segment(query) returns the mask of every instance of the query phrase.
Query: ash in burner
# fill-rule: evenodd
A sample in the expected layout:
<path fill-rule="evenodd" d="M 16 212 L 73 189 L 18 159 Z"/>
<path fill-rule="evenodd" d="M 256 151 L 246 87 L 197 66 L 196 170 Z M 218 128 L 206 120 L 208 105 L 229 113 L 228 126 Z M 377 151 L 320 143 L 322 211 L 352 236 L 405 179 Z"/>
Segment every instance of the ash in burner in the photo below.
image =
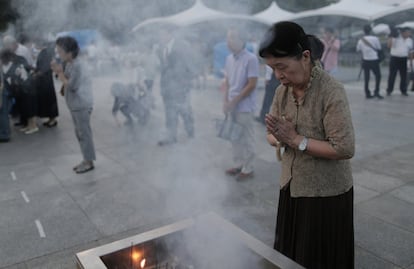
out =
<path fill-rule="evenodd" d="M 108 269 L 210 269 L 231 269 L 235 268 L 240 269 L 252 269 L 256 268 L 269 269 L 275 269 L 279 268 L 253 252 L 248 248 L 244 246 L 229 244 L 227 239 L 216 234 L 213 238 L 192 237 L 195 235 L 190 232 L 193 236 L 188 236 L 188 232 L 180 231 L 165 236 L 135 245 L 100 257 Z M 215 241 L 213 246 L 212 241 Z"/>

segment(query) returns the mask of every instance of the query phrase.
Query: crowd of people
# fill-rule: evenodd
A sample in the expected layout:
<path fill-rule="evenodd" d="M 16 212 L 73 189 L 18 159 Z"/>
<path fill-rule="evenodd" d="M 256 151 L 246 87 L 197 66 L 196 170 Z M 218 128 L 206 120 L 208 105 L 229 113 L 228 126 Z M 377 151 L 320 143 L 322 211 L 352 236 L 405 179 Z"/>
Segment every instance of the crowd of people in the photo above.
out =
<path fill-rule="evenodd" d="M 401 95 L 405 97 L 409 95 L 407 91 L 410 82 L 414 79 L 412 70 L 412 63 L 414 56 L 413 45 L 413 41 L 411 37 L 411 28 L 405 27 L 400 29 L 394 28 L 392 29 L 386 45 L 389 50 L 390 59 L 389 60 L 389 73 L 387 82 L 387 86 L 385 91 L 387 96 L 392 95 L 397 74 L 400 76 L 400 82 L 399 86 Z M 357 51 L 360 51 L 362 55 L 362 68 L 364 72 L 364 89 L 366 98 L 369 99 L 376 97 L 383 100 L 383 97 L 380 93 L 381 73 L 380 66 L 383 49 L 377 36 L 371 34 L 371 26 L 367 25 L 364 28 L 364 36 L 357 42 Z M 372 94 L 369 88 L 370 74 L 371 70 L 375 77 L 375 85 L 374 94 Z M 414 83 L 410 83 L 413 90 Z"/>
<path fill-rule="evenodd" d="M 19 130 L 28 135 L 35 133 L 39 131 L 36 118 L 43 118 L 47 119 L 42 123 L 46 127 L 51 128 L 57 126 L 58 108 L 50 63 L 55 56 L 54 45 L 40 39 L 33 40 L 33 45 L 30 49 L 26 46 L 18 42 L 14 37 L 8 35 L 3 37 L 3 47 L 0 52 L 0 56 L 3 80 L 2 103 L 1 111 L 2 111 L 0 134 L 0 141 L 5 142 L 10 141 L 9 112 L 15 120 L 13 124 L 20 127 Z"/>
<path fill-rule="evenodd" d="M 281 162 L 280 190 L 274 248 L 307 268 L 354 268 L 353 187 L 350 161 L 355 151 L 354 133 L 349 105 L 344 87 L 335 77 L 338 72 L 338 57 L 341 45 L 332 28 L 326 28 L 322 38 L 307 34 L 299 24 L 291 22 L 280 22 L 273 25 L 267 32 L 258 47 L 258 53 L 267 66 L 266 90 L 260 114 L 256 119 L 266 126 L 268 143 L 274 147 Z M 59 92 L 64 97 L 71 116 L 83 159 L 73 170 L 77 173 L 84 173 L 93 169 L 96 156 L 91 124 L 91 114 L 93 110 L 93 100 L 91 78 L 87 65 L 96 62 L 96 51 L 87 58 L 80 57 L 80 47 L 73 37 L 60 37 L 52 44 L 39 39 L 34 42 L 36 50 L 30 50 L 11 36 L 5 36 L 0 54 L 1 63 L 0 106 L 0 142 L 10 141 L 10 116 L 15 119 L 14 124 L 21 125 L 21 131 L 28 135 L 38 132 L 37 118 L 47 118 L 42 125 L 53 129 L 57 124 L 58 110 L 53 75 L 61 81 L 62 87 Z M 166 135 L 157 142 L 162 147 L 178 143 L 177 135 L 178 123 L 180 117 L 189 140 L 195 136 L 195 127 L 191 96 L 194 80 L 198 75 L 189 43 L 175 35 L 175 28 L 161 30 L 159 46 L 155 51 L 152 46 L 144 48 L 146 57 L 138 59 L 130 57 L 128 65 L 131 70 L 130 83 L 114 83 L 111 87 L 111 93 L 114 99 L 112 110 L 115 119 L 119 110 L 124 115 L 127 125 L 133 125 L 135 117 L 144 124 L 153 105 L 153 87 L 156 76 L 160 76 L 160 92 L 164 106 Z M 223 100 L 222 109 L 228 120 L 242 127 L 242 135 L 237 139 L 231 140 L 233 162 L 229 161 L 228 166 L 224 173 L 239 180 L 254 178 L 255 161 L 254 124 L 257 101 L 257 88 L 260 62 L 258 56 L 246 49 L 247 35 L 241 30 L 232 28 L 227 31 L 227 45 L 230 51 L 224 66 Z M 356 50 L 362 52 L 362 67 L 364 71 L 364 88 L 366 98 L 384 98 L 380 93 L 380 56 L 381 44 L 378 38 L 371 34 L 371 26 L 364 26 L 364 35 L 356 45 Z M 392 33 L 387 44 L 390 49 L 390 71 L 386 93 L 392 95 L 396 74 L 400 74 L 400 91 L 403 96 L 407 96 L 407 64 L 412 58 L 413 43 L 409 29 L 404 28 Z M 370 71 L 375 75 L 375 88 L 372 94 L 369 88 Z"/>

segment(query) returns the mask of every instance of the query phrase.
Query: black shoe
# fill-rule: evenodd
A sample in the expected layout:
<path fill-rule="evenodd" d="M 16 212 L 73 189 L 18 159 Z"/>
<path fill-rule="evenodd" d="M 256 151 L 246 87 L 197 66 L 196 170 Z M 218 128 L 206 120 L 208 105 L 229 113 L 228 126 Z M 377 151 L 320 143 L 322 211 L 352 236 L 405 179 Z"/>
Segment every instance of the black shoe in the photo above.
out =
<path fill-rule="evenodd" d="M 384 99 L 384 97 L 379 94 L 376 94 L 375 97 L 379 99 Z"/>
<path fill-rule="evenodd" d="M 375 97 L 371 95 L 366 95 L 366 99 L 371 99 Z"/>
<path fill-rule="evenodd" d="M 14 126 L 22 126 L 25 125 L 21 122 L 16 122 L 15 121 Z"/>
<path fill-rule="evenodd" d="M 160 146 L 164 146 L 173 144 L 177 142 L 177 140 L 175 139 L 168 140 L 166 139 L 167 140 L 162 140 L 158 141 L 157 145 Z"/>
<path fill-rule="evenodd" d="M 10 138 L 0 138 L 0 143 L 6 143 L 10 141 Z"/>
<path fill-rule="evenodd" d="M 391 92 L 387 92 L 387 96 L 391 96 Z"/>
<path fill-rule="evenodd" d="M 409 93 L 405 92 L 400 93 L 404 96 L 408 96 L 408 94 Z"/>

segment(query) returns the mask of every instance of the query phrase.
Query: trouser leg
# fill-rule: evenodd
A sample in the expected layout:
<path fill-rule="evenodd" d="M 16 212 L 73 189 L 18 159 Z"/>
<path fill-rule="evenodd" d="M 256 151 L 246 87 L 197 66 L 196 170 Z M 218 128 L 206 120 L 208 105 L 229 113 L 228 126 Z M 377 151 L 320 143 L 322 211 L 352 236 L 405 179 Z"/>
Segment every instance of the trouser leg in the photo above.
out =
<path fill-rule="evenodd" d="M 374 63 L 372 70 L 374 74 L 375 78 L 375 86 L 374 95 L 378 96 L 379 94 L 380 96 L 380 88 L 381 76 L 380 65 L 378 61 L 375 62 L 377 63 Z"/>
<path fill-rule="evenodd" d="M 162 98 L 164 99 L 165 113 L 165 122 L 167 133 L 167 140 L 172 140 L 170 141 L 176 140 L 177 135 L 178 115 L 177 103 L 171 100 L 167 100 L 167 98 Z"/>
<path fill-rule="evenodd" d="M 195 136 L 194 135 L 194 119 L 192 109 L 191 102 L 189 94 L 188 93 L 184 101 L 180 106 L 180 108 L 179 112 L 183 120 L 184 126 L 188 136 L 191 137 Z"/>
<path fill-rule="evenodd" d="M 242 173 L 249 173 L 253 172 L 254 168 L 255 154 L 255 143 L 254 136 L 253 113 L 249 112 L 241 112 L 235 114 L 235 121 L 243 125 L 243 134 L 239 141 L 232 142 L 233 159 L 237 167 L 242 167 Z"/>
<path fill-rule="evenodd" d="M 392 56 L 390 59 L 389 70 L 389 75 L 388 79 L 387 92 L 388 94 L 392 93 L 394 86 L 396 76 L 397 72 L 397 58 Z"/>
<path fill-rule="evenodd" d="M 92 134 L 92 130 L 90 124 L 90 118 L 92 109 L 84 109 L 86 110 L 71 111 L 72 118 L 74 123 L 76 138 L 77 137 L 83 157 L 85 161 L 92 161 L 96 159 L 95 149 Z"/>
<path fill-rule="evenodd" d="M 371 96 L 371 93 L 369 89 L 370 71 L 370 69 L 369 62 L 365 61 L 363 62 L 364 78 L 364 88 L 366 98 Z"/>

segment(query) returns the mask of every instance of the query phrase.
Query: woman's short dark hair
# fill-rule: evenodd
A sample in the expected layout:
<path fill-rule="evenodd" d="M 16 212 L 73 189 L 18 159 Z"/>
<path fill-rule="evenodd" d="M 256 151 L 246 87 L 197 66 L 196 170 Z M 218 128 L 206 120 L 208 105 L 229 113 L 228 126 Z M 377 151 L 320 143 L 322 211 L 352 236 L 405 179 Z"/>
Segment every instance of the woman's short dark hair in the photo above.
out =
<path fill-rule="evenodd" d="M 311 56 L 313 60 L 320 60 L 322 57 L 324 50 L 325 47 L 323 42 L 317 37 L 313 35 L 308 35 L 309 43 L 310 41 L 311 52 Z"/>
<path fill-rule="evenodd" d="M 259 55 L 262 57 L 272 56 L 275 57 L 301 57 L 303 51 L 307 50 L 311 51 L 310 43 L 306 34 L 301 26 L 293 22 L 287 21 L 283 21 L 275 24 L 267 31 L 265 35 L 260 44 L 259 51 Z"/>
<path fill-rule="evenodd" d="M 72 53 L 72 57 L 75 58 L 76 58 L 79 53 L 80 49 L 78 44 L 76 40 L 72 37 L 68 36 L 62 36 L 64 37 L 59 37 L 56 41 L 56 45 L 60 47 L 67 53 Z"/>

